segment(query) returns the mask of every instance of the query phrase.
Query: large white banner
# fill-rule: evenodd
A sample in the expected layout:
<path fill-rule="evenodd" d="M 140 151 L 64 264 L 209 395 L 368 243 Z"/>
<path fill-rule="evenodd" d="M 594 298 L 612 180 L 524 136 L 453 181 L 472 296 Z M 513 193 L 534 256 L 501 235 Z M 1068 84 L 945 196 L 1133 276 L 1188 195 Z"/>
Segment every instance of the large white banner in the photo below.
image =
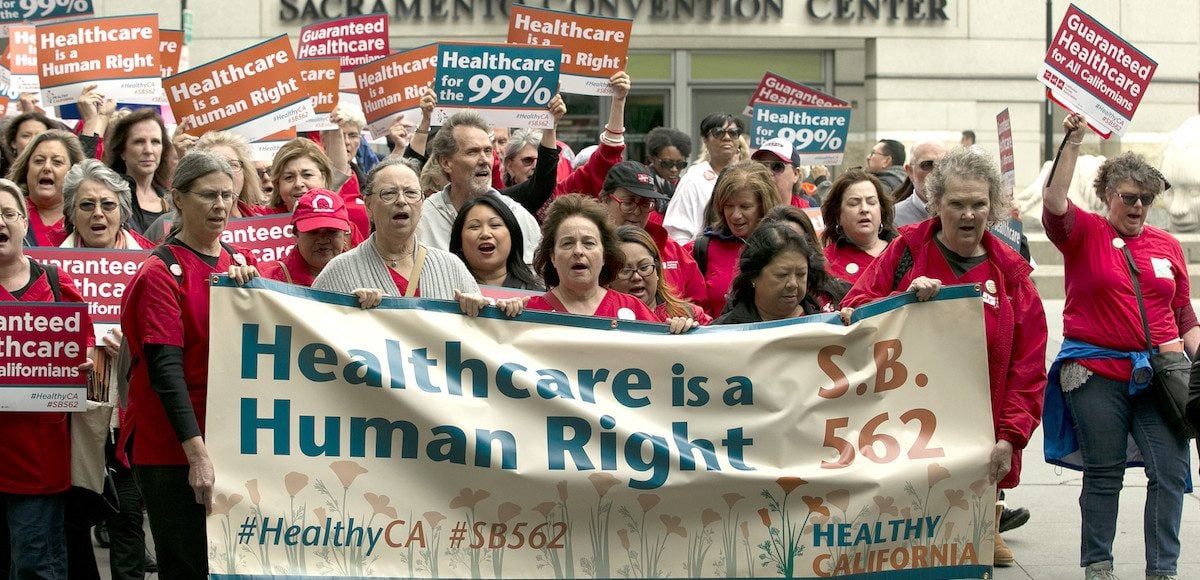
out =
<path fill-rule="evenodd" d="M 981 301 L 970 287 L 943 289 L 941 300 L 899 307 L 905 297 L 859 309 L 868 317 L 848 327 L 822 320 L 708 328 L 675 337 L 659 326 L 529 311 L 514 321 L 494 312 L 467 319 L 449 302 L 388 298 L 377 310 L 361 311 L 351 297 L 258 280 L 240 289 L 214 279 L 207 435 L 217 479 L 216 507 L 208 525 L 210 569 L 215 578 L 330 576 L 515 578 L 726 577 L 986 578 L 990 575 L 995 491 L 985 480 L 992 433 Z"/>

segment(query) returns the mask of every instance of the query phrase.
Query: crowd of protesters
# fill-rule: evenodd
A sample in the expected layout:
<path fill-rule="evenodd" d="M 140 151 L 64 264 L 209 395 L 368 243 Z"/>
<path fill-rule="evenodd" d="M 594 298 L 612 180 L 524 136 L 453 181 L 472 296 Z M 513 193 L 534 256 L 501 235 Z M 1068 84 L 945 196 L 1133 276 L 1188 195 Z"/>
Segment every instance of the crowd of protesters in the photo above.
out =
<path fill-rule="evenodd" d="M 611 77 L 612 107 L 593 151 L 569 159 L 555 131 L 567 108 L 559 95 L 546 105 L 554 123 L 544 132 L 492 127 L 477 113 L 461 112 L 432 129 L 433 91 L 422 93 L 420 123 L 397 122 L 386 137 L 394 151 L 382 159 L 362 149 L 363 114 L 345 106 L 330 116 L 337 129 L 304 135 L 282 146 L 270 163 L 253 160 L 246 140 L 229 133 L 192 134 L 185 125 L 170 132 L 155 109 L 121 110 L 91 86 L 77 100 L 82 118 L 73 131 L 33 109 L 11 119 L 1 141 L 8 178 L 0 181 L 0 299 L 82 301 L 69 276 L 53 276 L 22 252 L 32 246 L 153 250 L 126 292 L 120 327 L 96 345 L 96 353 L 130 354 L 128 405 L 120 414 L 109 461 L 121 492 L 120 514 L 106 519 L 113 578 L 141 578 L 147 568 L 140 520 L 144 505 L 163 578 L 206 578 L 205 510 L 211 509 L 214 469 L 205 444 L 205 405 L 208 365 L 208 277 L 223 272 L 240 284 L 256 276 L 355 296 L 364 309 L 398 298 L 454 299 L 467 316 L 495 306 L 511 317 L 529 309 L 665 324 L 676 335 L 707 324 L 754 324 L 835 312 L 848 322 L 856 307 L 902 291 L 928 301 L 947 285 L 969 283 L 982 287 L 991 401 L 996 438 L 987 470 L 1001 490 L 1019 483 L 1022 450 L 1039 424 L 1047 381 L 1077 432 L 1084 470 L 1082 562 L 1090 579 L 1110 577 L 1116 510 L 1128 436 L 1143 451 L 1151 481 L 1146 533 L 1148 578 L 1176 575 L 1181 501 L 1187 473 L 1187 442 L 1164 430 L 1153 406 L 1128 391 L 1134 356 L 1146 346 L 1125 258 L 1105 249 L 1119 239 L 1138 265 L 1154 344 L 1195 354 L 1200 341 L 1179 243 L 1143 221 L 1163 183 L 1156 171 L 1132 154 L 1109 161 L 1095 184 L 1109 215 L 1086 214 L 1065 198 L 1083 122 L 1074 115 L 1063 126 L 1074 137 L 1047 192 L 1043 222 L 1067 263 L 1066 335 L 1075 342 L 1046 377 L 1047 325 L 1028 259 L 989 230 L 1011 214 L 995 163 L 978 148 L 879 140 L 861 166 L 832 178 L 824 167 L 805 167 L 790 142 L 776 138 L 749 150 L 742 118 L 720 111 L 705 116 L 698 127 L 701 152 L 694 160 L 687 128 L 656 128 L 647 135 L 644 160 L 626 160 L 624 106 L 632 81 L 623 71 Z M 6 568 L 12 578 L 94 578 L 96 562 L 73 553 L 91 546 L 72 539 L 79 524 L 66 504 L 67 428 L 64 413 L 0 413 L 0 503 L 5 511 Z M 258 263 L 249 252 L 220 242 L 231 218 L 288 213 L 297 236 L 295 250 L 280 260 Z M 996 502 L 995 564 L 1011 565 L 1015 558 L 999 534 L 1025 522 L 1029 512 Z M 530 291 L 524 298 L 486 299 L 481 285 Z"/>

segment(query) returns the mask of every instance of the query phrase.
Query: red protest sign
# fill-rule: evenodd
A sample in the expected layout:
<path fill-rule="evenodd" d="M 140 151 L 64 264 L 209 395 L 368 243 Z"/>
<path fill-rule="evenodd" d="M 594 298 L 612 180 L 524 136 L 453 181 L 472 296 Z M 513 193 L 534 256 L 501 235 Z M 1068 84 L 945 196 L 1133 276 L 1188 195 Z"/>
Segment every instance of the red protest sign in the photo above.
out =
<path fill-rule="evenodd" d="M 608 80 L 614 74 L 626 68 L 628 50 L 633 21 L 628 19 L 588 16 L 515 4 L 509 7 L 509 26 L 507 42 L 538 46 L 561 46 L 563 51 L 560 73 L 560 90 L 564 93 L 595 95 L 612 95 Z"/>
<path fill-rule="evenodd" d="M 76 367 L 84 362 L 91 326 L 86 315 L 86 305 L 81 303 L 28 303 L 16 301 L 0 303 L 0 384 L 0 410 L 11 411 L 81 410 L 82 401 L 86 398 L 87 375 Z"/>
<path fill-rule="evenodd" d="M 70 275 L 88 307 L 89 314 L 95 323 L 119 324 L 122 298 L 129 283 L 145 258 L 149 256 L 149 250 L 127 250 L 49 247 L 45 248 L 27 248 L 24 253 L 44 264 L 52 264 Z"/>
<path fill-rule="evenodd" d="M 297 54 L 300 59 L 327 57 L 340 57 L 342 76 L 341 75 L 339 89 L 353 89 L 355 85 L 350 73 L 353 69 L 390 54 L 387 13 L 348 17 L 314 24 L 301 28 Z"/>
<path fill-rule="evenodd" d="M 221 235 L 221 241 L 234 245 L 251 252 L 259 262 L 282 260 L 292 249 L 295 243 L 295 236 L 291 221 L 291 214 L 277 214 L 275 215 L 230 219 Z"/>
<path fill-rule="evenodd" d="M 301 79 L 310 95 L 310 99 L 314 110 L 314 116 L 297 126 L 300 131 L 316 131 L 337 129 L 336 125 L 328 121 L 328 115 L 337 107 L 339 100 L 338 93 L 340 59 L 335 57 L 314 59 L 302 59 L 298 60 L 301 70 Z"/>
<path fill-rule="evenodd" d="M 158 95 L 161 85 L 160 52 L 157 15 L 150 14 L 78 20 L 37 26 L 38 58 L 38 75 L 43 104 L 60 105 L 74 102 L 87 85 L 95 84 L 106 97 L 122 102 L 153 102 Z"/>
<path fill-rule="evenodd" d="M 1000 170 L 1008 192 L 1011 195 L 1015 188 L 1015 167 L 1013 142 L 1009 109 L 1007 107 L 996 116 L 999 143 L 1000 159 Z"/>
<path fill-rule="evenodd" d="M 392 55 L 372 62 L 355 69 L 354 77 L 364 114 L 373 135 L 384 135 L 397 117 L 419 109 L 421 88 L 434 81 L 437 69 L 438 44 L 431 44 Z"/>
<path fill-rule="evenodd" d="M 251 141 L 295 125 L 313 115 L 308 93 L 300 80 L 300 69 L 286 35 L 280 35 L 217 60 L 162 80 L 168 100 L 177 120 L 188 127 L 188 132 L 199 135 L 216 130 L 228 130 L 242 135 Z"/>
<path fill-rule="evenodd" d="M 184 44 L 184 34 L 183 30 L 159 29 L 159 43 L 161 56 L 160 63 L 161 77 L 164 78 L 171 76 L 179 72 L 181 52 Z"/>
<path fill-rule="evenodd" d="M 1112 134 L 1123 135 L 1146 90 L 1158 65 L 1155 61 L 1073 4 L 1068 9 L 1045 56 L 1039 79 L 1047 87 L 1050 98 L 1069 110 L 1080 112 L 1087 118 L 1089 126 L 1106 139 Z"/>
<path fill-rule="evenodd" d="M 768 103 L 795 106 L 824 107 L 849 107 L 850 103 L 803 84 L 785 78 L 767 71 L 752 96 L 743 114 L 750 115 L 754 104 L 759 103 Z"/>

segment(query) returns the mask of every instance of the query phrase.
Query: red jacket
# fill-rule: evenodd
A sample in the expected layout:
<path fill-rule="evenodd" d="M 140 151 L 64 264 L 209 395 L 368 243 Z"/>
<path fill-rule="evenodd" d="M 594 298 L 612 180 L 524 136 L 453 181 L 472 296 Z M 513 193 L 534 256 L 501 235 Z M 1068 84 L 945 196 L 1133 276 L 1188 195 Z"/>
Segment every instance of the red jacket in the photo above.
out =
<path fill-rule="evenodd" d="M 726 295 L 738 270 L 738 262 L 744 243 L 741 239 L 734 237 L 725 240 L 715 236 L 710 236 L 707 248 L 707 265 L 704 275 L 709 312 L 715 315 L 719 316 L 724 308 L 726 301 Z M 695 242 L 695 240 L 682 247 L 684 251 L 691 257 Z"/>
<path fill-rule="evenodd" d="M 704 278 L 697 265 L 690 251 L 686 251 L 676 242 L 670 238 L 662 225 L 647 222 L 645 229 L 657 246 L 662 262 L 664 278 L 675 296 L 707 311 L 709 302 Z"/>
<path fill-rule="evenodd" d="M 982 242 L 988 257 L 987 262 L 956 279 L 933 238 L 942 226 L 938 217 L 900 228 L 900 235 L 863 273 L 842 302 L 842 307 L 857 307 L 872 301 L 907 289 L 912 280 L 920 276 L 936 278 L 946 285 L 974 281 L 978 278 L 995 282 L 995 306 L 984 303 L 992 413 L 996 437 L 1010 442 L 1014 449 L 1012 469 L 999 484 L 999 488 L 1013 488 L 1019 483 L 1021 451 L 1040 422 L 1046 381 L 1046 348 L 1048 337 L 1043 305 L 1030 277 L 1033 268 L 1014 250 L 989 232 L 985 232 Z M 912 266 L 893 290 L 893 277 L 905 247 L 911 250 Z M 990 285 L 985 283 L 983 287 L 986 297 Z"/>

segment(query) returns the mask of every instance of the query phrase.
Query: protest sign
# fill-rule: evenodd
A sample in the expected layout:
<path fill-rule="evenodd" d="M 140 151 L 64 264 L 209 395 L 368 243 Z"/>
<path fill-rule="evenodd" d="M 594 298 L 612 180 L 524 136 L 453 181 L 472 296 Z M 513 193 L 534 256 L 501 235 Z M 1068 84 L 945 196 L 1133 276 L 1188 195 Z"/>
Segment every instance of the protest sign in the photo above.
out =
<path fill-rule="evenodd" d="M 86 86 L 95 84 L 105 96 L 119 101 L 140 102 L 156 102 L 160 95 L 161 83 L 160 52 L 157 15 L 142 15 L 108 17 L 41 25 L 37 26 L 39 84 L 44 105 L 58 105 L 74 102 Z"/>
<path fill-rule="evenodd" d="M 0 0 L 0 37 L 9 36 L 11 26 L 24 22 L 34 22 L 38 23 L 71 19 L 94 14 L 93 0 Z"/>
<path fill-rule="evenodd" d="M 296 53 L 299 59 L 330 57 L 340 58 L 341 73 L 339 88 L 353 90 L 355 86 L 352 71 L 356 68 L 375 60 L 389 55 L 388 13 L 381 13 L 343 18 L 312 24 L 301 28 L 298 46 Z"/>
<path fill-rule="evenodd" d="M 287 35 L 281 35 L 222 58 L 162 80 L 169 101 L 177 121 L 187 124 L 188 132 L 199 135 L 216 130 L 226 130 L 240 134 L 252 141 L 287 128 L 292 128 L 313 114 L 308 92 L 301 83 L 300 66 L 296 61 Z"/>
<path fill-rule="evenodd" d="M 608 83 L 610 77 L 626 68 L 628 49 L 633 22 L 629 19 L 590 16 L 513 4 L 509 9 L 508 42 L 520 45 L 557 46 L 562 48 L 560 91 L 566 93 L 593 95 L 612 95 L 613 91 Z"/>
<path fill-rule="evenodd" d="M 398 117 L 406 116 L 416 124 L 420 114 L 419 108 L 421 89 L 434 81 L 437 68 L 438 45 L 430 44 L 383 58 L 355 69 L 354 76 L 361 105 L 371 133 L 376 136 L 385 135 Z"/>
<path fill-rule="evenodd" d="M 848 135 L 851 110 L 847 108 L 802 107 L 757 102 L 753 107 L 751 129 L 751 146 L 758 147 L 772 138 L 782 138 L 791 141 L 802 163 L 810 165 L 838 165 L 843 162 L 845 145 Z"/>
<path fill-rule="evenodd" d="M 180 71 L 180 59 L 184 44 L 184 35 L 183 30 L 159 29 L 159 43 L 161 56 L 160 61 L 160 74 L 163 79 L 172 76 Z"/>
<path fill-rule="evenodd" d="M 51 264 L 70 275 L 88 307 L 88 312 L 95 324 L 116 324 L 120 322 L 121 304 L 126 288 L 142 262 L 150 254 L 149 250 L 125 250 L 80 248 L 34 247 L 24 250 L 27 255 L 44 264 Z"/>
<path fill-rule="evenodd" d="M 1038 78 L 1047 87 L 1050 98 L 1065 108 L 1083 114 L 1093 130 L 1106 139 L 1113 134 L 1123 135 L 1143 96 L 1157 67 L 1155 61 L 1071 3 L 1051 43 Z"/>
<path fill-rule="evenodd" d="M 1001 176 L 1006 188 L 1006 193 L 1011 196 L 1015 188 L 1015 160 L 1009 108 L 1006 108 L 996 116 L 999 144 Z"/>
<path fill-rule="evenodd" d="M 38 80 L 37 33 L 35 25 L 14 25 L 9 27 L 9 42 L 7 50 L 9 67 L 11 74 L 11 91 L 16 93 L 29 92 L 39 92 Z"/>
<path fill-rule="evenodd" d="M 230 219 L 221 235 L 221 241 L 251 252 L 258 261 L 263 262 L 283 259 L 293 249 L 295 242 L 295 235 L 291 220 L 291 213 Z"/>
<path fill-rule="evenodd" d="M 711 327 L 672 337 L 663 325 L 527 311 L 514 321 L 489 308 L 478 318 L 464 317 L 455 302 L 388 298 L 376 309 L 362 310 L 354 297 L 258 280 L 237 288 L 223 275 L 213 279 L 209 375 L 207 443 L 216 471 L 215 505 L 208 523 L 209 570 L 216 578 L 318 575 L 368 577 L 701 577 L 819 577 L 868 573 L 873 578 L 979 578 L 991 573 L 995 488 L 986 481 L 993 434 L 982 310 L 977 286 L 947 287 L 931 302 L 916 303 L 911 293 L 858 309 L 879 312 L 845 328 L 835 314 L 741 327 Z M 934 344 L 925 335 L 933 324 L 946 334 Z"/>
<path fill-rule="evenodd" d="M 340 60 L 334 56 L 330 58 L 298 59 L 301 70 L 301 79 L 309 94 L 311 103 L 314 111 L 314 115 L 297 126 L 298 131 L 320 131 L 338 129 L 337 125 L 329 121 L 329 115 L 337 106 L 339 101 L 338 90 Z"/>
<path fill-rule="evenodd" d="M 298 136 L 296 128 L 292 127 L 271 134 L 255 140 L 250 143 L 251 153 L 253 161 L 264 161 L 270 164 L 273 160 L 275 155 L 284 144 Z"/>
<path fill-rule="evenodd" d="M 798 106 L 825 107 L 849 107 L 850 103 L 803 84 L 785 78 L 767 71 L 755 91 L 743 113 L 751 117 L 753 105 L 757 103 L 769 103 Z"/>
<path fill-rule="evenodd" d="M 558 89 L 562 49 L 557 47 L 537 47 L 500 44 L 442 43 L 438 47 L 435 87 L 438 105 L 433 114 L 432 124 L 441 126 L 454 112 L 470 108 L 483 115 L 490 123 L 500 126 L 545 129 L 554 121 L 546 106 Z"/>
<path fill-rule="evenodd" d="M 87 375 L 76 368 L 85 361 L 89 329 L 86 316 L 87 305 L 80 303 L 31 303 L 0 301 L 0 411 L 82 411 L 82 401 L 86 399 Z"/>

